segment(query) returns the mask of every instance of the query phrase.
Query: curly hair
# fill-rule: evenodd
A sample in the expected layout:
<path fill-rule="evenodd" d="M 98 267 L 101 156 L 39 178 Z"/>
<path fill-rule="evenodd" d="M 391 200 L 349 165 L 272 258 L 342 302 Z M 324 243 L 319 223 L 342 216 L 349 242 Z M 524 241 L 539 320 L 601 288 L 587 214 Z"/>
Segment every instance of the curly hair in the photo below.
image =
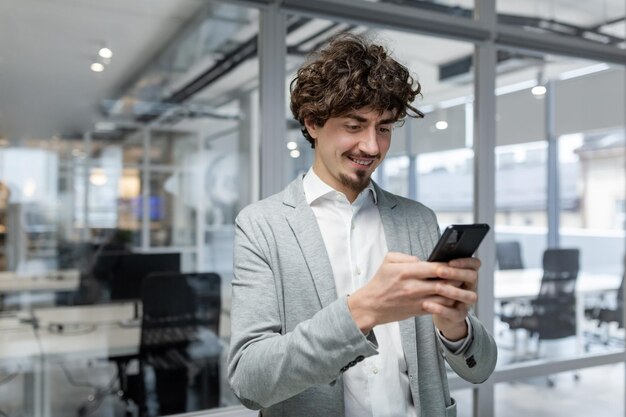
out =
<path fill-rule="evenodd" d="M 422 90 L 420 84 L 412 77 L 407 68 L 390 57 L 384 47 L 369 42 L 363 37 L 348 33 L 342 33 L 332 38 L 326 47 L 311 56 L 311 60 L 300 68 L 290 85 L 291 99 L 290 108 L 295 119 L 299 121 L 303 135 L 315 149 L 315 141 L 309 134 L 305 126 L 305 119 L 310 120 L 318 126 L 323 126 L 329 118 L 342 116 L 352 111 L 367 107 L 382 112 L 388 110 L 393 112 L 394 120 L 399 121 L 407 117 L 420 118 L 425 115 L 410 104 Z"/>

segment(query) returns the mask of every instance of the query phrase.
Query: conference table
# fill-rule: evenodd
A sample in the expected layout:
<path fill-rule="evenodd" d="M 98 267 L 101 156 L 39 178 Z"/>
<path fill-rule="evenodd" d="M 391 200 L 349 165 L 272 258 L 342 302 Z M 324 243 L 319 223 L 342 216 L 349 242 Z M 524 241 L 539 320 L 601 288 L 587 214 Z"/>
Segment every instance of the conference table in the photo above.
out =
<path fill-rule="evenodd" d="M 541 268 L 509 270 L 496 270 L 494 274 L 494 297 L 497 302 L 510 301 L 520 301 L 533 299 L 539 294 L 543 272 Z M 587 296 L 595 295 L 617 290 L 620 285 L 622 277 L 616 274 L 590 273 L 581 270 L 578 275 L 576 285 L 576 305 L 577 351 L 582 352 L 583 342 L 583 328 L 582 324 L 584 319 L 585 300 Z"/>

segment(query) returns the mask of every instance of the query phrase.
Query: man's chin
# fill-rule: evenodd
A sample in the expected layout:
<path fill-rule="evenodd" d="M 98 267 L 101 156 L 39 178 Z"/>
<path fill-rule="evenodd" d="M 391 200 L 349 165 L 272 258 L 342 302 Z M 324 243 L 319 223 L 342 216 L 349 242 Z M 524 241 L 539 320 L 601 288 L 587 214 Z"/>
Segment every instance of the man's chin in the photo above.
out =
<path fill-rule="evenodd" d="M 365 171 L 359 171 L 352 175 L 341 175 L 340 179 L 342 184 L 352 190 L 356 192 L 360 192 L 367 187 L 370 181 L 370 175 Z"/>

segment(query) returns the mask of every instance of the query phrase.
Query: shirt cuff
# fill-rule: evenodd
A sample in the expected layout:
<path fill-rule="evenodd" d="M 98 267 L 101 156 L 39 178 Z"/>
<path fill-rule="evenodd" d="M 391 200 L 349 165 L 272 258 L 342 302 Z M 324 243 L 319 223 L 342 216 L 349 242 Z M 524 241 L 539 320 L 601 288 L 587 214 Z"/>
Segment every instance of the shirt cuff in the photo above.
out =
<path fill-rule="evenodd" d="M 473 330 L 471 322 L 467 316 L 465 320 L 468 329 L 468 333 L 466 337 L 457 341 L 451 341 L 447 339 L 439 329 L 437 329 L 437 333 L 441 341 L 445 347 L 455 355 L 462 353 L 467 347 L 473 338 Z"/>

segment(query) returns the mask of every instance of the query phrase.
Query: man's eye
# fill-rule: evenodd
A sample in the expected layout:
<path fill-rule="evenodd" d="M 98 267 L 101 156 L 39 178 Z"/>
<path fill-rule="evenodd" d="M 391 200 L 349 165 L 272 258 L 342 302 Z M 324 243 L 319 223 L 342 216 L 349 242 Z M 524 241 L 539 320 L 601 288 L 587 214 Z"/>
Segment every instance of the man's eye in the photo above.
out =
<path fill-rule="evenodd" d="M 359 126 L 357 125 L 348 125 L 346 126 L 348 130 L 355 130 L 359 129 Z"/>
<path fill-rule="evenodd" d="M 391 132 L 391 128 L 387 127 L 379 127 L 379 131 L 382 133 L 387 133 Z"/>

